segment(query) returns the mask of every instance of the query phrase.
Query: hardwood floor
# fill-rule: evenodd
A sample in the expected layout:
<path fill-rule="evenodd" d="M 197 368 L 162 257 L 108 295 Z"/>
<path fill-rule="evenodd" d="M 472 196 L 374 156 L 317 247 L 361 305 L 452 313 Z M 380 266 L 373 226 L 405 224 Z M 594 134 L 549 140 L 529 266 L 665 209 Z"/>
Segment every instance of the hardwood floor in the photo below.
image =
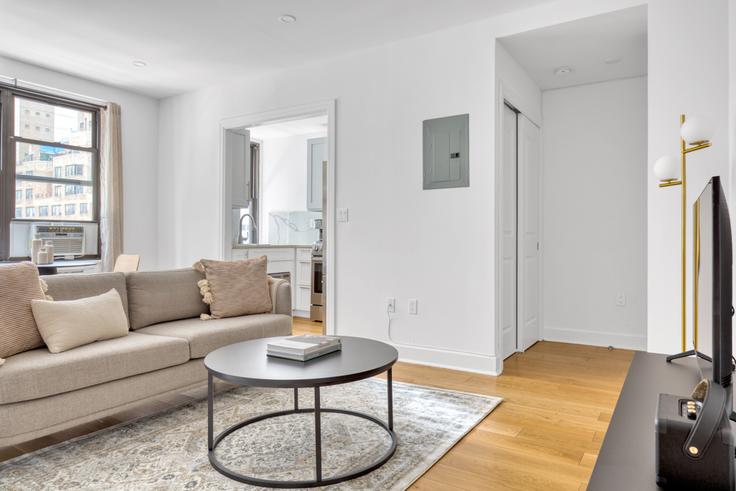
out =
<path fill-rule="evenodd" d="M 503 375 L 496 377 L 398 362 L 394 369 L 394 380 L 411 383 L 503 397 L 505 401 L 489 415 L 411 487 L 416 490 L 484 490 L 489 489 L 530 490 L 585 490 L 633 354 L 629 351 L 540 341 L 525 353 L 514 355 L 505 361 Z M 141 407 L 46 437 L 11 447 L 0 448 L 0 461 L 122 422 L 134 419 L 205 396 L 204 388 L 201 394 L 181 395 L 159 400 Z M 295 318 L 294 334 L 321 333 L 321 324 Z"/>

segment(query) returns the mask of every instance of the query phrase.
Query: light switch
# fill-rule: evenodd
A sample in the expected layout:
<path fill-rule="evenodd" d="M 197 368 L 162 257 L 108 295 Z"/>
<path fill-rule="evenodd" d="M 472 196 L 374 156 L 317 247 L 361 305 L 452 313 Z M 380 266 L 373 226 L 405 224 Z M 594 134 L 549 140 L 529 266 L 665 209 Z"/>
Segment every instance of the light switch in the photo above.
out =
<path fill-rule="evenodd" d="M 408 313 L 412 315 L 417 315 L 418 313 L 418 301 L 416 298 L 412 298 L 408 300 Z"/>
<path fill-rule="evenodd" d="M 349 212 L 348 208 L 337 208 L 336 217 L 338 222 L 348 222 L 349 220 Z"/>

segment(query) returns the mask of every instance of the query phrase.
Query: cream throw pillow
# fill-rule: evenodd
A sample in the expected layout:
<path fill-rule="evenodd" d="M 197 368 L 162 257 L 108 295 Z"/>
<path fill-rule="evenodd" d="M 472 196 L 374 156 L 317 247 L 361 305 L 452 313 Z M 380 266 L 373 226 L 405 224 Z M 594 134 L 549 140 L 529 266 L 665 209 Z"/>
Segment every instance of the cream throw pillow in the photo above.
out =
<path fill-rule="evenodd" d="M 129 328 L 120 295 L 114 288 L 106 293 L 97 296 L 68 301 L 32 300 L 31 305 L 38 329 L 50 352 L 57 353 L 97 341 L 127 336 Z"/>
<path fill-rule="evenodd" d="M 265 255 L 259 258 L 235 261 L 219 261 L 203 259 L 193 266 L 204 273 L 206 278 L 198 283 L 204 302 L 210 305 L 211 318 L 222 318 L 271 312 L 273 309 L 267 273 L 267 259 Z M 202 319 L 210 317 L 203 314 Z"/>
<path fill-rule="evenodd" d="M 1 358 L 6 358 L 16 354 L 43 346 L 43 341 L 38 331 L 31 308 L 31 300 L 41 300 L 45 298 L 36 266 L 28 262 L 0 265 L 0 366 L 5 361 Z"/>

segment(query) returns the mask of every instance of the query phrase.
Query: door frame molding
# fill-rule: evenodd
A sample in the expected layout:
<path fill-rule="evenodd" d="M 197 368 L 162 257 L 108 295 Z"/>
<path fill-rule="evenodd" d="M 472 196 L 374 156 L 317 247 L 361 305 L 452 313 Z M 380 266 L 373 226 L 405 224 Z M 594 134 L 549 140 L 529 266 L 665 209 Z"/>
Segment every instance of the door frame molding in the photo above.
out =
<path fill-rule="evenodd" d="M 229 204 L 230 190 L 225 154 L 225 136 L 227 130 L 322 115 L 327 115 L 328 121 L 327 135 L 328 141 L 327 200 L 327 205 L 323 212 L 323 222 L 326 227 L 326 245 L 323 251 L 327 285 L 326 333 L 334 335 L 336 331 L 336 225 L 335 215 L 336 199 L 336 99 L 327 99 L 304 104 L 285 107 L 261 112 L 245 114 L 221 119 L 218 130 L 218 152 L 217 159 L 218 165 L 219 199 L 218 241 L 221 258 L 227 260 L 231 259 L 231 225 Z"/>
<path fill-rule="evenodd" d="M 543 332 L 544 321 L 543 300 L 543 255 L 544 251 L 543 242 L 543 193 L 544 171 L 542 145 L 542 124 L 522 111 L 525 105 L 520 96 L 503 80 L 497 78 L 497 85 L 494 115 L 495 120 L 494 133 L 494 155 L 495 159 L 494 174 L 494 266 L 495 270 L 494 287 L 494 321 L 496 370 L 499 374 L 503 372 L 502 339 L 502 323 L 503 315 L 502 294 L 504 286 L 502 278 L 503 256 L 503 213 L 504 209 L 502 195 L 502 148 L 501 141 L 503 137 L 502 131 L 503 109 L 506 101 L 523 113 L 529 120 L 540 128 L 540 149 L 539 226 L 540 249 L 539 254 L 539 331 L 540 339 Z M 521 335 L 518 331 L 524 327 L 519 325 L 517 317 L 517 351 L 519 353 L 518 340 Z"/>

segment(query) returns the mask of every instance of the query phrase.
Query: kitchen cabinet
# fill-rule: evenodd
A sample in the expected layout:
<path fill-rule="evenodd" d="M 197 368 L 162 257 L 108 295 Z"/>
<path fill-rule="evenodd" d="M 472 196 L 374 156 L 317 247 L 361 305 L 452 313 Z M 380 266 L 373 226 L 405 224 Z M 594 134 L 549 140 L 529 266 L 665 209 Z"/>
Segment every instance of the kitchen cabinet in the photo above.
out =
<path fill-rule="evenodd" d="M 292 308 L 294 316 L 309 317 L 311 302 L 311 248 L 307 247 L 262 247 L 256 247 L 252 248 L 233 248 L 231 252 L 231 260 L 251 259 L 266 255 L 268 261 L 266 270 L 269 274 L 286 272 L 290 273 L 291 283 Z"/>
<path fill-rule="evenodd" d="M 311 248 L 296 248 L 296 305 L 295 310 L 299 311 L 299 314 L 308 317 L 311 305 Z"/>
<path fill-rule="evenodd" d="M 250 141 L 249 131 L 245 130 L 227 130 L 225 133 L 225 140 L 226 164 L 230 175 L 231 189 L 231 208 L 248 208 L 251 197 Z"/>
<path fill-rule="evenodd" d="M 328 158 L 327 138 L 315 138 L 307 140 L 308 163 L 307 176 L 307 209 L 310 211 L 322 211 L 323 205 L 323 178 L 324 164 Z"/>

